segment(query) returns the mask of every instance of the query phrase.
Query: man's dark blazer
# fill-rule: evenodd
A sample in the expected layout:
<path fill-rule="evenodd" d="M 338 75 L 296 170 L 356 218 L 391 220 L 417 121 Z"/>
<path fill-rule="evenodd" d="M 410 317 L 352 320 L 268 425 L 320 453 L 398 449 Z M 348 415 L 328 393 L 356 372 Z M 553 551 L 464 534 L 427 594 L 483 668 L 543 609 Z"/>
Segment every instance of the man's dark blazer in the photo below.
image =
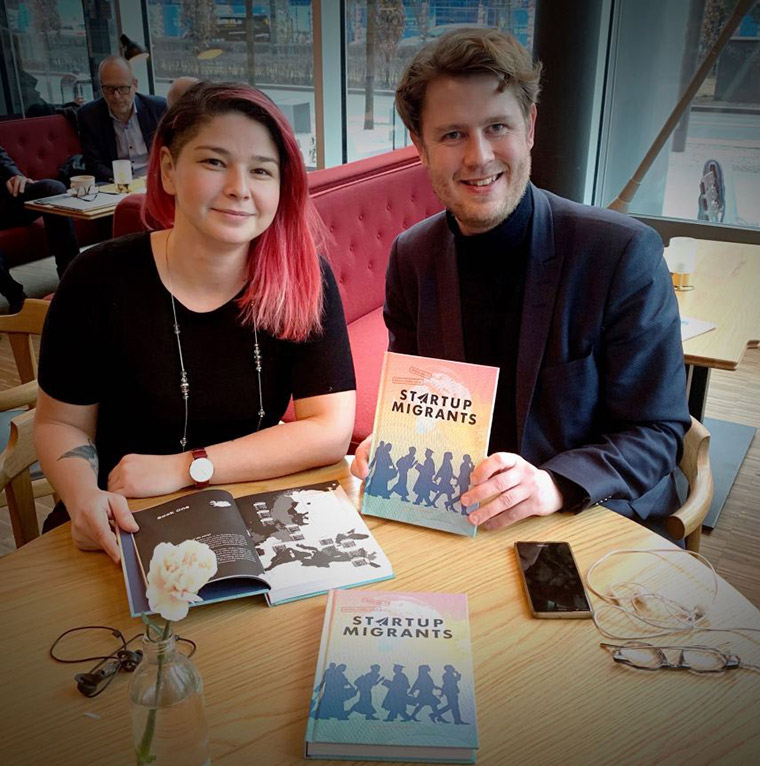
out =
<path fill-rule="evenodd" d="M 631 518 L 634 511 L 642 518 L 668 515 L 679 507 L 672 473 L 681 455 L 683 437 L 690 424 L 678 309 L 659 234 L 634 219 L 604 209 L 580 205 L 530 185 L 534 208 L 517 359 L 516 402 L 519 454 L 532 464 L 568 478 L 586 490 L 588 505 L 600 502 Z M 392 351 L 465 361 L 455 243 L 443 212 L 421 222 L 399 236 L 392 247 L 387 276 L 384 314 Z"/>
<path fill-rule="evenodd" d="M 107 181 L 112 179 L 113 174 L 111 162 L 118 159 L 116 137 L 107 102 L 102 97 L 82 106 L 77 113 L 78 128 L 85 166 L 88 173 L 94 175 L 98 181 Z M 166 100 L 162 97 L 142 95 L 138 93 L 135 97 L 138 120 L 144 140 L 149 151 L 159 120 L 167 108 Z"/>

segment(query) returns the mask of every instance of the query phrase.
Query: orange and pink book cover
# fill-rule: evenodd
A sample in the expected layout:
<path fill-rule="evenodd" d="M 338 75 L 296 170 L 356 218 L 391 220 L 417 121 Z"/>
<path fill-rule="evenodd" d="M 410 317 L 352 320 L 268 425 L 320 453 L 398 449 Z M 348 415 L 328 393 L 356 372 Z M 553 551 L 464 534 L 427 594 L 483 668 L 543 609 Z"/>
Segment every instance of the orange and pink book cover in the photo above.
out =
<path fill-rule="evenodd" d="M 466 517 L 473 508 L 463 507 L 459 499 L 469 485 L 469 478 L 474 466 L 486 456 L 490 433 L 499 369 L 494 367 L 386 352 L 382 371 L 373 431 L 369 472 L 366 482 L 362 507 L 364 513 L 474 537 L 476 529 Z"/>
<path fill-rule="evenodd" d="M 474 763 L 478 746 L 478 731 L 467 595 L 454 593 L 411 593 L 368 590 L 332 590 L 328 595 L 306 733 L 306 758 L 459 763 Z"/>

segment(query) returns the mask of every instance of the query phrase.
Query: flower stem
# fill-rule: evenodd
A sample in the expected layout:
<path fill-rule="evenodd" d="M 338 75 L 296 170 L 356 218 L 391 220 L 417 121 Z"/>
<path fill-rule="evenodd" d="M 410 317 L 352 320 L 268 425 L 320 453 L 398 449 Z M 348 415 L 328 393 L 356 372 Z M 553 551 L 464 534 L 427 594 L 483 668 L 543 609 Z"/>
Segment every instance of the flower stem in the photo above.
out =
<path fill-rule="evenodd" d="M 156 756 L 150 754 L 151 746 L 155 730 L 158 702 L 162 680 L 162 672 L 165 656 L 165 652 L 159 651 L 158 656 L 158 664 L 156 684 L 154 700 L 154 705 L 148 712 L 145 729 L 139 746 L 136 752 L 138 766 L 151 763 L 156 760 Z M 167 640 L 169 636 L 171 623 L 167 620 L 164 627 L 163 634 L 160 640 L 163 642 Z M 148 630 L 148 635 L 150 638 L 150 629 L 153 625 L 149 625 Z"/>

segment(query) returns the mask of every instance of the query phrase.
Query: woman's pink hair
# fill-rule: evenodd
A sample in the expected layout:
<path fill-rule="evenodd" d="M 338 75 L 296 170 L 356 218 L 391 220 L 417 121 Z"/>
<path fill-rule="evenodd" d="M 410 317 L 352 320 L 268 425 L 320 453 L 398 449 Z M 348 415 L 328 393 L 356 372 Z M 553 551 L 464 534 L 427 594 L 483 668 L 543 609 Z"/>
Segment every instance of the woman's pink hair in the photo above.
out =
<path fill-rule="evenodd" d="M 280 169 L 280 195 L 278 207 L 271 225 L 250 244 L 247 287 L 239 302 L 244 322 L 251 323 L 281 339 L 299 341 L 320 330 L 323 298 L 321 273 L 317 249 L 324 239 L 324 226 L 309 196 L 306 171 L 299 147 L 289 123 L 273 102 L 260 91 L 244 83 L 201 83 L 190 88 L 161 119 L 154 137 L 147 175 L 147 191 L 143 214 L 144 223 L 152 229 L 173 227 L 176 200 L 164 190 L 161 180 L 160 154 L 163 147 L 167 147 L 175 161 L 186 143 L 196 135 L 204 125 L 216 117 L 233 112 L 243 114 L 267 128 L 279 151 Z"/>

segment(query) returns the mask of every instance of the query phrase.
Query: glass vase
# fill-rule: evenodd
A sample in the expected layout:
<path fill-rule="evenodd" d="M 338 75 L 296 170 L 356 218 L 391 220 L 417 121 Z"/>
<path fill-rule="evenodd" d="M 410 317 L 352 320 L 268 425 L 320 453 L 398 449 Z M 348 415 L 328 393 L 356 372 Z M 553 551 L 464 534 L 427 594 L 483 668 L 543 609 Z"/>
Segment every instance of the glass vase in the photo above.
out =
<path fill-rule="evenodd" d="M 143 638 L 143 657 L 131 678 L 129 690 L 131 719 L 136 761 L 138 766 L 172 764 L 187 766 L 205 766 L 210 763 L 208 732 L 203 700 L 203 682 L 193 662 L 177 649 L 174 636 L 169 625 L 156 640 L 154 631 L 150 627 Z"/>

